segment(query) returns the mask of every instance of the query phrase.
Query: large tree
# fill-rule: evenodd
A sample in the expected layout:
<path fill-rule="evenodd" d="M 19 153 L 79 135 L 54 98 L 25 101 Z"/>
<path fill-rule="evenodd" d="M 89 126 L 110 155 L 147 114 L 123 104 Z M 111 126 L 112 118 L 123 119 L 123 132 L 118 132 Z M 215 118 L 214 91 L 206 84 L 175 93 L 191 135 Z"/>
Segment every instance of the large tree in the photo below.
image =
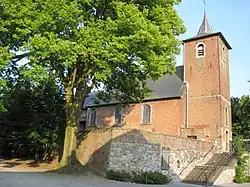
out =
<path fill-rule="evenodd" d="M 0 66 L 10 62 L 15 63 L 24 59 L 27 66 L 25 76 L 30 79 L 37 80 L 37 84 L 48 77 L 48 72 L 53 72 L 63 86 L 65 91 L 67 125 L 63 158 L 61 163 L 64 165 L 69 163 L 75 142 L 74 131 L 83 100 L 87 97 L 88 93 L 94 88 L 98 89 L 102 87 L 99 97 L 108 101 L 111 97 L 123 102 L 139 101 L 147 96 L 150 91 L 146 86 L 146 79 L 158 80 L 164 74 L 174 72 L 176 55 L 180 52 L 180 41 L 176 38 L 186 30 L 175 9 L 175 5 L 179 4 L 181 0 L 107 0 L 0 0 Z"/>

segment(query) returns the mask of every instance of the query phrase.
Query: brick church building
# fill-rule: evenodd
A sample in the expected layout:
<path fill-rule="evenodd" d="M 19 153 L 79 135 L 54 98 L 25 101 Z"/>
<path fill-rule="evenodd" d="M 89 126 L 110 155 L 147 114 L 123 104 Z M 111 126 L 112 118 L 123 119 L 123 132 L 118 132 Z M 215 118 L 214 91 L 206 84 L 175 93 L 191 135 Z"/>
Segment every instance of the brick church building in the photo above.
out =
<path fill-rule="evenodd" d="M 171 136 L 188 138 L 215 143 L 221 152 L 228 152 L 230 149 L 230 142 L 232 138 L 231 127 L 230 85 L 229 78 L 229 51 L 231 47 L 221 32 L 214 32 L 208 22 L 206 14 L 204 14 L 204 18 L 197 35 L 183 41 L 183 51 L 184 59 L 183 66 L 177 66 L 175 74 L 163 76 L 159 81 L 148 81 L 148 87 L 153 90 L 152 94 L 141 103 L 131 104 L 120 108 L 117 102 L 106 103 L 101 101 L 99 104 L 95 104 L 93 98 L 95 98 L 95 93 L 91 93 L 85 101 L 84 105 L 87 112 L 85 123 L 87 128 L 97 126 L 100 128 L 115 126 L 128 129 L 138 129 L 152 132 L 165 134 Z"/>

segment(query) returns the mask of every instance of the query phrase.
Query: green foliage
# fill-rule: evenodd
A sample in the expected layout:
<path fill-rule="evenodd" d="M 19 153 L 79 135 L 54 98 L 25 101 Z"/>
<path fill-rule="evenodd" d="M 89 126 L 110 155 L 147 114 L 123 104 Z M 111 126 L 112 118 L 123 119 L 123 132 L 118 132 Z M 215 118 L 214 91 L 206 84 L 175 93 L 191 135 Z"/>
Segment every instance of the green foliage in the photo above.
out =
<path fill-rule="evenodd" d="M 52 159 L 57 154 L 59 142 L 59 129 L 63 127 L 64 119 L 64 112 L 63 108 L 64 104 L 63 96 L 59 91 L 58 87 L 52 79 L 43 83 L 43 86 L 37 87 L 26 80 L 21 81 L 21 75 L 19 75 L 19 82 L 17 82 L 9 88 L 8 92 L 5 93 L 3 97 L 3 104 L 6 111 L 0 113 L 0 124 L 1 128 L 0 137 L 0 155 L 4 157 L 34 158 L 47 159 Z"/>
<path fill-rule="evenodd" d="M 244 95 L 240 98 L 234 98 L 236 97 L 231 98 L 232 114 L 232 123 L 233 132 L 237 135 L 242 135 L 244 139 L 249 139 L 250 137 L 250 99 L 249 95 Z"/>
<path fill-rule="evenodd" d="M 237 136 L 235 137 L 234 138 L 233 143 L 236 149 L 237 159 L 237 165 L 235 171 L 236 171 L 235 182 L 237 183 L 241 183 L 248 182 L 248 178 L 246 176 L 246 167 L 248 156 L 246 156 L 246 152 L 244 146 L 244 144 L 242 136 Z"/>
<path fill-rule="evenodd" d="M 174 7 L 182 0 L 158 0 L 154 1 L 142 0 L 119 1 L 115 0 L 98 0 L 94 1 L 84 0 L 14 0 L 1 0 L 0 5 L 0 34 L 1 38 L 0 49 L 0 70 L 7 66 L 12 70 L 16 63 L 22 62 L 18 69 L 22 70 L 24 78 L 37 87 L 44 86 L 44 82 L 53 74 L 58 83 L 62 88 L 65 96 L 66 122 L 67 127 L 76 125 L 78 115 L 81 109 L 82 102 L 91 90 L 102 88 L 99 97 L 106 101 L 114 98 L 122 102 L 140 101 L 146 97 L 150 92 L 146 85 L 146 79 L 156 80 L 166 73 L 173 73 L 175 69 L 176 55 L 180 53 L 181 42 L 177 37 L 185 32 L 185 28 Z M 20 105 L 28 112 L 24 113 L 30 115 L 34 110 L 39 112 L 35 113 L 41 121 L 27 122 L 29 124 L 39 123 L 49 125 L 54 125 L 50 118 L 43 119 L 42 115 L 39 115 L 41 108 L 46 109 L 46 107 L 36 107 L 29 103 L 34 98 L 30 90 L 26 106 Z M 42 135 L 29 126 L 29 140 L 36 144 L 46 144 L 47 136 L 51 136 L 51 132 L 44 129 Z M 14 74 L 10 72 L 10 76 L 0 77 L 4 80 L 9 79 Z M 65 147 L 70 149 L 71 142 L 67 141 Z M 35 116 L 31 115 L 25 118 L 29 119 Z M 65 154 L 64 160 L 69 160 Z M 54 100 L 48 101 L 53 104 Z M 40 127 L 39 132 L 44 128 Z M 64 140 L 72 139 L 68 137 Z"/>
<path fill-rule="evenodd" d="M 249 184 L 250 180 L 250 176 L 246 176 L 246 182 L 248 182 Z"/>
<path fill-rule="evenodd" d="M 121 100 L 128 101 L 141 99 L 145 97 L 149 91 L 146 87 L 145 80 L 149 78 L 154 79 L 159 79 L 164 73 L 172 73 L 174 69 L 176 54 L 179 54 L 181 42 L 176 38 L 186 30 L 182 21 L 174 8 L 175 5 L 180 3 L 180 0 L 162 1 L 164 0 L 150 1 L 122 1 L 112 0 L 108 1 L 104 0 L 91 1 L 85 0 L 40 0 L 36 1 L 26 0 L 17 0 L 14 4 L 12 0 L 3 0 L 0 6 L 0 14 L 1 20 L 0 29 L 1 43 L 4 49 L 9 48 L 7 55 L 11 56 L 11 61 L 17 61 L 27 57 L 29 66 L 25 74 L 27 78 L 38 79 L 38 80 L 46 78 L 48 69 L 55 70 L 57 76 L 64 85 L 66 87 L 76 86 L 79 99 L 88 93 L 93 87 L 99 88 L 102 83 L 104 90 L 102 96 L 109 99 L 111 94 Z M 20 56 L 12 51 L 18 51 L 23 53 Z M 1 63 L 6 62 L 3 60 L 10 59 L 6 57 L 0 60 Z"/>
<path fill-rule="evenodd" d="M 126 171 L 119 172 L 111 170 L 107 171 L 106 177 L 111 180 L 121 181 L 126 182 L 131 182 L 133 181 L 133 177 L 132 173 L 124 172 Z"/>
<path fill-rule="evenodd" d="M 129 173 L 124 171 L 120 172 L 111 170 L 107 172 L 107 176 L 106 177 L 111 180 L 121 181 L 126 182 L 130 182 L 142 184 L 166 184 L 170 182 L 169 178 L 161 173 L 159 172 L 143 172 L 139 173 L 133 172 Z"/>

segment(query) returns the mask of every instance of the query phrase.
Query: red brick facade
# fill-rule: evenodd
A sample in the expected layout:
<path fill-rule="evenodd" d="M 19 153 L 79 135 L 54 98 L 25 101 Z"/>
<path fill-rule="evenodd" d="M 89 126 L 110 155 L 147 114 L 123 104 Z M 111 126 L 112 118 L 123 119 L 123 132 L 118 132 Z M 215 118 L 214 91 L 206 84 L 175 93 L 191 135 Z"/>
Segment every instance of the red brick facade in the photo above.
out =
<path fill-rule="evenodd" d="M 165 99 L 149 101 L 144 103 L 132 104 L 124 108 L 122 113 L 123 121 L 121 128 L 125 127 L 126 128 L 147 130 L 153 132 L 158 132 L 169 135 L 196 138 L 200 140 L 217 142 L 218 147 L 220 151 L 229 151 L 229 142 L 231 139 L 231 112 L 230 99 L 228 47 L 218 34 L 212 36 L 190 41 L 184 43 L 184 79 L 183 83 L 184 87 L 182 95 L 180 98 Z M 96 119 L 95 123 L 100 127 L 109 127 L 115 125 L 115 105 L 111 105 L 109 106 L 102 106 L 96 107 Z M 147 104 L 151 106 L 151 119 L 149 124 L 142 124 L 143 114 L 143 104 Z M 196 48 L 198 43 L 202 42 L 205 46 L 205 57 L 199 58 L 196 57 Z M 187 93 L 188 95 L 188 103 L 187 100 Z"/>

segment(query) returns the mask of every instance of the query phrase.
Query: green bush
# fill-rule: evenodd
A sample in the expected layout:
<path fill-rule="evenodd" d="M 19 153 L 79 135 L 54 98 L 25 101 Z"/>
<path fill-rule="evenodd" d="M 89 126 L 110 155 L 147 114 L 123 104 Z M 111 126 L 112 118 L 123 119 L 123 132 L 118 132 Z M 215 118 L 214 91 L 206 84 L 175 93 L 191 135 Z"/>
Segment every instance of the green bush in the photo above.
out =
<path fill-rule="evenodd" d="M 106 177 L 111 180 L 121 181 L 126 182 L 132 182 L 133 176 L 131 173 L 126 173 L 125 171 L 119 172 L 111 170 L 109 172 L 108 170 Z"/>
<path fill-rule="evenodd" d="M 132 172 L 130 173 L 123 171 L 120 172 L 111 170 L 107 172 L 107 178 L 111 180 L 121 181 L 125 182 L 129 182 L 143 184 L 166 184 L 170 182 L 169 178 L 165 175 L 159 172 L 139 172 L 141 173 Z"/>
<path fill-rule="evenodd" d="M 250 176 L 247 176 L 246 178 L 246 182 L 250 182 Z"/>
<path fill-rule="evenodd" d="M 234 144 L 236 148 L 237 160 L 237 165 L 235 169 L 236 174 L 235 176 L 235 180 L 233 180 L 237 183 L 240 183 L 249 182 L 249 181 L 246 175 L 246 165 L 248 157 L 248 156 L 245 155 L 246 152 L 244 147 L 243 138 L 241 137 L 234 137 Z"/>

